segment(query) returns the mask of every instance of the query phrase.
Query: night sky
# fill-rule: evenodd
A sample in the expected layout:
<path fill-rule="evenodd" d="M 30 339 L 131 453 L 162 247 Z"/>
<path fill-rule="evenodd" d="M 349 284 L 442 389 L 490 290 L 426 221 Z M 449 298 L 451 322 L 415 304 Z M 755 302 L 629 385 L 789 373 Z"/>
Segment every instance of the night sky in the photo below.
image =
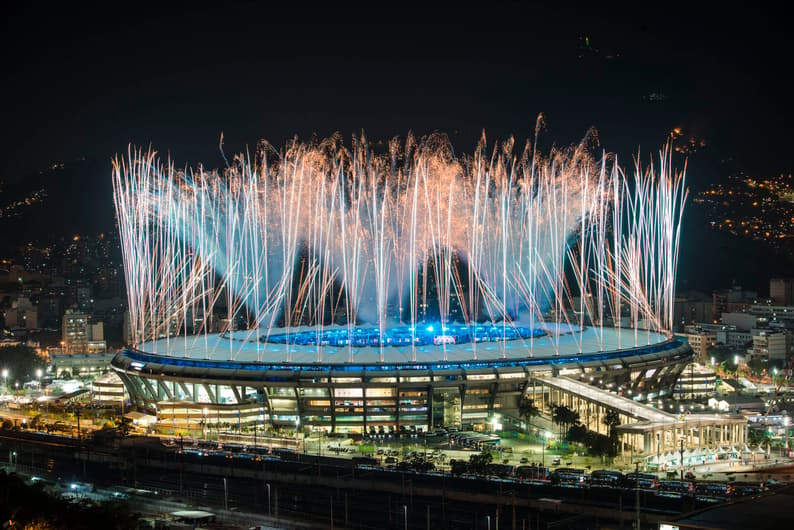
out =
<path fill-rule="evenodd" d="M 483 128 L 492 140 L 514 134 L 520 141 L 532 133 L 537 113 L 546 114 L 548 140 L 564 145 L 579 140 L 591 126 L 598 130 L 603 147 L 625 158 L 658 149 L 673 126 L 707 139 L 711 160 L 733 157 L 740 168 L 759 174 L 789 172 L 793 166 L 789 124 L 792 120 L 790 47 L 786 17 L 768 10 L 691 11 L 686 3 L 610 9 L 597 2 L 582 10 L 560 1 L 561 9 L 539 9 L 520 3 L 487 2 L 430 8 L 419 4 L 394 4 L 294 3 L 294 7 L 266 7 L 258 2 L 208 5 L 193 2 L 162 7 L 156 3 L 136 2 L 111 6 L 73 7 L 32 4 L 14 8 L 3 16 L 2 147 L 0 179 L 11 179 L 53 164 L 83 157 L 104 162 L 131 142 L 171 153 L 178 164 L 219 166 L 218 140 L 223 131 L 227 153 L 237 151 L 263 137 L 278 145 L 291 136 L 329 135 L 337 130 L 347 137 L 364 129 L 372 140 L 440 130 L 449 134 L 457 150 L 470 150 Z M 693 163 L 693 183 L 720 177 L 715 167 Z M 649 101 L 650 94 L 664 94 L 664 101 Z"/>

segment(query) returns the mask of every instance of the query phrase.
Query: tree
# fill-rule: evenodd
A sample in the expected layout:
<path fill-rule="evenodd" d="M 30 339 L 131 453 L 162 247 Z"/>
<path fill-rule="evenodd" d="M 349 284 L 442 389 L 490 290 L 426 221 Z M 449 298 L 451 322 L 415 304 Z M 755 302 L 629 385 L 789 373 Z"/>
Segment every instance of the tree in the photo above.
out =
<path fill-rule="evenodd" d="M 763 445 L 769 445 L 771 438 L 767 429 L 763 428 L 764 429 L 749 429 L 747 438 L 750 445 L 762 446 Z"/>
<path fill-rule="evenodd" d="M 458 460 L 454 459 L 450 461 L 450 468 L 452 475 L 456 476 L 467 473 L 469 469 L 469 463 L 464 460 Z"/>
<path fill-rule="evenodd" d="M 586 444 L 589 431 L 584 425 L 578 424 L 572 426 L 568 429 L 567 438 L 570 442 L 573 442 Z"/>
<path fill-rule="evenodd" d="M 469 468 L 474 474 L 483 474 L 487 471 L 487 466 L 493 462 L 493 456 L 489 450 L 485 449 L 481 453 L 470 455 Z"/>
<path fill-rule="evenodd" d="M 591 455 L 605 457 L 603 456 L 614 457 L 616 454 L 613 442 L 610 437 L 590 431 L 586 443 L 586 444 Z"/>
<path fill-rule="evenodd" d="M 524 419 L 528 426 L 528 430 L 530 430 L 532 418 L 540 415 L 540 409 L 535 405 L 533 400 L 528 398 L 524 397 L 521 401 L 518 408 L 518 412 L 520 417 Z"/>
<path fill-rule="evenodd" d="M 562 438 L 563 431 L 567 433 L 570 427 L 580 423 L 580 417 L 579 413 L 563 405 L 556 405 L 552 407 L 552 421 L 560 426 L 560 438 Z"/>
<path fill-rule="evenodd" d="M 133 427 L 131 419 L 127 417 L 121 416 L 115 419 L 115 424 L 117 432 L 120 437 L 126 437 L 131 431 Z"/>
<path fill-rule="evenodd" d="M 612 445 L 614 454 L 617 450 L 618 438 L 616 427 L 621 425 L 619 413 L 615 410 L 609 408 L 602 419 L 602 423 L 608 427 L 608 435 Z"/>
<path fill-rule="evenodd" d="M 43 360 L 39 357 L 35 350 L 25 345 L 17 345 L 3 348 L 3 354 L 0 368 L 8 370 L 9 375 L 7 383 L 9 388 L 13 387 L 15 382 L 22 383 L 33 379 L 37 369 L 43 369 L 45 364 Z"/>

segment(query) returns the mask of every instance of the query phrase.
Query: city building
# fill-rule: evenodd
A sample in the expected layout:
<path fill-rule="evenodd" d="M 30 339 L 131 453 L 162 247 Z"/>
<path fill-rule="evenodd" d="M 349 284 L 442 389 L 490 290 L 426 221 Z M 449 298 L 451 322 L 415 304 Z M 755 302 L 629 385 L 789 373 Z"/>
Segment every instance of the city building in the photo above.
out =
<path fill-rule="evenodd" d="M 674 304 L 674 321 L 677 327 L 677 331 L 688 325 L 704 322 L 710 322 L 713 317 L 713 299 L 700 292 L 694 291 L 677 294 Z"/>
<path fill-rule="evenodd" d="M 113 353 L 99 353 L 97 354 L 54 354 L 50 356 L 50 364 L 52 373 L 57 377 L 62 378 L 69 378 L 73 377 L 86 378 L 96 377 L 109 371 L 111 361 L 115 354 Z"/>
<path fill-rule="evenodd" d="M 785 361 L 789 358 L 791 353 L 792 339 L 791 333 L 780 331 L 763 330 L 753 337 L 752 356 L 763 358 L 770 360 L 781 360 Z"/>
<path fill-rule="evenodd" d="M 747 331 L 765 324 L 764 318 L 751 310 L 747 312 L 724 312 L 721 317 L 721 322 L 725 325 L 734 327 L 736 330 Z M 751 306 L 751 308 L 757 306 Z"/>
<path fill-rule="evenodd" d="M 713 322 L 719 322 L 723 313 L 730 312 L 738 312 L 745 311 L 758 302 L 757 291 L 744 290 L 739 286 L 734 285 L 729 289 L 714 291 L 713 296 L 713 311 L 712 318 Z"/>
<path fill-rule="evenodd" d="M 10 309 L 6 310 L 5 315 L 5 326 L 10 329 L 16 328 L 33 329 L 39 328 L 39 316 L 38 307 L 32 303 L 28 297 L 24 296 L 20 296 L 12 301 Z"/>
<path fill-rule="evenodd" d="M 62 323 L 62 353 L 70 354 L 81 353 L 99 353 L 107 351 L 106 341 L 104 339 L 104 328 L 102 322 L 90 323 L 90 316 L 86 313 L 70 309 L 68 309 L 63 316 Z"/>
<path fill-rule="evenodd" d="M 674 399 L 694 400 L 714 397 L 716 390 L 716 373 L 711 369 L 699 363 L 690 363 L 681 373 L 677 381 L 673 390 L 673 395 Z"/>
<path fill-rule="evenodd" d="M 107 372 L 93 380 L 91 384 L 92 402 L 103 404 L 121 405 L 125 399 L 126 393 L 124 386 L 118 375 L 113 372 Z"/>
<path fill-rule="evenodd" d="M 698 362 L 704 363 L 708 357 L 708 350 L 716 344 L 717 332 L 699 329 L 694 326 L 687 326 L 684 332 L 676 335 L 685 339 L 690 345 Z"/>
<path fill-rule="evenodd" d="M 774 322 L 785 323 L 785 322 L 794 323 L 794 306 L 790 306 L 766 304 L 755 304 L 750 307 L 749 312 L 761 319 L 770 324 Z"/>
<path fill-rule="evenodd" d="M 770 281 L 770 298 L 773 304 L 780 306 L 789 306 L 794 305 L 794 278 L 772 278 Z"/>
<path fill-rule="evenodd" d="M 751 331 L 726 330 L 716 331 L 716 342 L 719 344 L 723 344 L 738 348 L 744 347 L 751 343 L 753 339 L 753 335 Z"/>

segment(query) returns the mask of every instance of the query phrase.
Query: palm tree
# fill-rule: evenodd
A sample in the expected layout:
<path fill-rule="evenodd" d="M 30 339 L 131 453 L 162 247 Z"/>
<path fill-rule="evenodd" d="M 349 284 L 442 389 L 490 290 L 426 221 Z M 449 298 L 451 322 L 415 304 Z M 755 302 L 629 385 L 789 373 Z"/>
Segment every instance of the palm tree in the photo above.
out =
<path fill-rule="evenodd" d="M 612 445 L 612 452 L 615 453 L 617 446 L 617 436 L 616 427 L 621 424 L 619 413 L 615 410 L 609 408 L 602 419 L 602 423 L 608 427 L 609 431 L 608 435 Z"/>
<path fill-rule="evenodd" d="M 567 432 L 570 426 L 580 424 L 580 417 L 579 413 L 563 405 L 556 405 L 552 407 L 552 421 L 558 424 L 560 428 L 560 439 L 563 438 L 562 433 Z"/>
<path fill-rule="evenodd" d="M 532 418 L 540 415 L 540 409 L 535 405 L 533 400 L 528 398 L 524 397 L 521 401 L 518 408 L 518 412 L 520 417 L 524 419 L 528 426 L 527 431 L 529 431 L 531 426 L 531 420 Z"/>

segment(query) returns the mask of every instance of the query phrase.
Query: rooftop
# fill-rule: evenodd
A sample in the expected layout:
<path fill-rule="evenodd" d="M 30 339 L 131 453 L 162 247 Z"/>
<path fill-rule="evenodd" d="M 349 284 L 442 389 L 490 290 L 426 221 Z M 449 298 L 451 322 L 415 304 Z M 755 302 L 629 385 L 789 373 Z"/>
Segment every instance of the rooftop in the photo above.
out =
<path fill-rule="evenodd" d="M 655 345 L 666 341 L 668 337 L 659 333 L 643 331 L 635 335 L 634 329 L 598 328 L 567 328 L 558 335 L 553 330 L 545 336 L 508 341 L 456 344 L 422 345 L 414 349 L 409 346 L 370 346 L 351 348 L 326 346 L 267 343 L 259 341 L 257 330 L 232 332 L 230 339 L 228 334 L 217 334 L 171 337 L 143 343 L 136 348 L 146 353 L 184 359 L 243 362 L 241 363 L 349 364 L 351 352 L 355 363 L 366 364 L 435 363 L 440 361 L 459 362 L 533 358 L 538 359 L 577 355 L 587 356 L 612 351 Z M 307 331 L 315 328 L 300 328 L 296 331 Z M 284 333 L 284 330 L 272 330 L 272 333 Z"/>

